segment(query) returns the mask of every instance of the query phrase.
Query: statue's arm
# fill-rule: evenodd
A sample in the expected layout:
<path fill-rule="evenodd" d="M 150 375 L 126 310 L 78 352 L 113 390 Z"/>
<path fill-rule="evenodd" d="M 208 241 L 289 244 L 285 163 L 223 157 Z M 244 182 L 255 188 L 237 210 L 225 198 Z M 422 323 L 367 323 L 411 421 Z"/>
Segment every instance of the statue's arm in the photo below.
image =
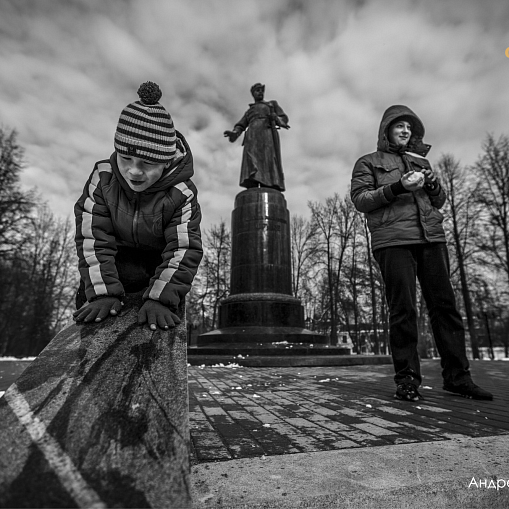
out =
<path fill-rule="evenodd" d="M 232 130 L 227 130 L 223 132 L 224 137 L 228 137 L 230 142 L 234 143 L 240 135 L 248 126 L 249 120 L 248 122 L 247 111 L 241 119 L 237 122 Z"/>
<path fill-rule="evenodd" d="M 288 125 L 288 121 L 289 121 L 288 117 L 276 100 L 272 100 L 274 101 L 271 101 L 275 115 L 276 115 L 275 121 L 278 126 L 287 129 L 291 127 Z"/>

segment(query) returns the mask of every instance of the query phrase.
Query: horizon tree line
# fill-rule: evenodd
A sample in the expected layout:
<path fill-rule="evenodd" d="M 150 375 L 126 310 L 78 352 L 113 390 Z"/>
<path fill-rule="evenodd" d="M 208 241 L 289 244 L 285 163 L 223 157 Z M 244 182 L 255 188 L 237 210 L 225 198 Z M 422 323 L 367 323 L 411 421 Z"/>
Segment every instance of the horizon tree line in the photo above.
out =
<path fill-rule="evenodd" d="M 74 224 L 68 219 L 57 218 L 34 190 L 23 191 L 18 180 L 25 164 L 23 149 L 17 141 L 17 131 L 0 128 L 0 356 L 12 355 L 18 357 L 38 355 L 70 317 L 74 308 L 74 298 L 79 279 L 74 243 Z M 505 357 L 509 356 L 509 137 L 503 134 L 497 139 L 489 133 L 481 146 L 482 151 L 474 165 L 464 166 L 451 154 L 443 154 L 433 166 L 447 194 L 447 202 L 442 210 L 451 260 L 451 277 L 465 324 L 474 358 L 480 358 L 480 346 L 505 346 Z M 292 287 L 293 295 L 301 299 L 305 311 L 306 327 L 327 334 L 331 344 L 337 344 L 342 331 L 350 333 L 356 352 L 388 353 L 388 312 L 381 275 L 371 252 L 370 236 L 363 215 L 356 211 L 347 192 L 344 196 L 335 193 L 323 202 L 308 202 L 309 218 L 291 215 Z M 204 257 L 186 302 L 188 327 L 193 335 L 217 328 L 220 301 L 229 295 L 231 242 L 229 228 L 223 220 L 203 233 Z M 424 301 L 419 295 L 419 353 L 424 358 L 434 355 L 434 344 Z"/>
<path fill-rule="evenodd" d="M 503 134 L 497 139 L 489 133 L 482 145 L 482 153 L 472 166 L 464 166 L 451 154 L 442 154 L 433 166 L 447 194 L 447 202 L 442 209 L 451 263 L 451 277 L 474 359 L 481 358 L 480 346 L 489 347 L 491 356 L 495 345 L 504 346 L 505 356 L 509 358 L 509 138 Z M 388 342 L 389 319 L 382 278 L 371 251 L 370 237 L 364 217 L 354 207 L 347 192 L 343 197 L 336 193 L 322 202 L 308 202 L 310 217 L 291 216 L 292 280 L 293 295 L 301 299 L 304 307 L 307 327 L 328 334 L 331 344 L 337 344 L 340 331 L 348 331 L 357 352 L 390 353 Z M 220 300 L 229 295 L 229 260 L 231 245 L 230 232 L 223 219 L 219 225 L 213 225 L 204 237 L 204 258 L 187 301 L 187 319 L 196 334 L 217 328 L 217 310 Z M 422 358 L 437 356 L 424 300 L 418 289 L 419 352 Z"/>

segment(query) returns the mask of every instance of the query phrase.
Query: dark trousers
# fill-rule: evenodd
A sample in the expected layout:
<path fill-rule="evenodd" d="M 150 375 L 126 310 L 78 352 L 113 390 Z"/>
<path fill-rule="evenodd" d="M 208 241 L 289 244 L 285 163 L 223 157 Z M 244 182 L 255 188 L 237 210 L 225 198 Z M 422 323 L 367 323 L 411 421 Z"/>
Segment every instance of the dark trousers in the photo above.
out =
<path fill-rule="evenodd" d="M 157 251 L 145 250 L 120 246 L 115 257 L 115 265 L 117 269 L 119 279 L 123 286 L 126 293 L 137 293 L 150 285 L 150 279 L 154 276 L 156 268 L 162 263 L 161 253 Z M 80 284 L 76 296 L 76 309 L 79 309 L 87 300 L 85 293 L 85 286 L 83 280 L 80 280 Z"/>
<path fill-rule="evenodd" d="M 394 378 L 397 383 L 404 381 L 413 383 L 419 387 L 422 380 L 417 346 L 418 338 L 416 290 L 416 279 L 418 278 L 427 308 L 437 349 L 441 357 L 442 375 L 445 382 L 460 383 L 470 378 L 469 365 L 465 348 L 465 332 L 460 315 L 456 307 L 454 292 L 450 280 L 450 269 L 448 251 L 445 243 L 432 243 L 390 247 L 374 251 L 374 256 L 380 268 L 385 285 L 390 315 L 390 342 L 394 366 L 396 374 Z"/>

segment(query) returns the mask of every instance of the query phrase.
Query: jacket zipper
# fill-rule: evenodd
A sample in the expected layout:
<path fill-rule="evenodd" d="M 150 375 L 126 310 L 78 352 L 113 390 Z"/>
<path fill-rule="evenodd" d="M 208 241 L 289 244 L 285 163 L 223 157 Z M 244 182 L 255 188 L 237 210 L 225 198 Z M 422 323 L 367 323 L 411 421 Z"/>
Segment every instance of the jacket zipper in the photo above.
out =
<path fill-rule="evenodd" d="M 427 226 L 423 217 L 421 213 L 421 208 L 420 203 L 415 195 L 413 197 L 415 205 L 417 209 L 418 218 L 419 220 L 419 224 L 422 230 L 424 238 L 427 242 L 431 242 L 430 241 L 427 230 Z M 405 168 L 405 173 L 409 172 L 411 168 L 409 160 L 405 154 L 401 154 L 401 158 L 403 161 Z"/>
<path fill-rule="evenodd" d="M 139 211 L 139 193 L 135 193 L 135 207 L 133 219 L 133 239 L 135 243 L 136 247 L 138 247 L 139 243 L 138 233 Z"/>

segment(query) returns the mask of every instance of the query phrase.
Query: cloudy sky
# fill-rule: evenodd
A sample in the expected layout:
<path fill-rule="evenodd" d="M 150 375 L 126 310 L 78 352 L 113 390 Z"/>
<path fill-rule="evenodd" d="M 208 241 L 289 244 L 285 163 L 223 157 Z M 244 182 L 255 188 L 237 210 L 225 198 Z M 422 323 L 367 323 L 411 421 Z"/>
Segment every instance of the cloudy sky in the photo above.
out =
<path fill-rule="evenodd" d="M 476 160 L 486 133 L 509 134 L 509 60 L 505 52 L 509 45 L 509 1 L 501 0 L 227 0 L 0 0 L 0 125 L 18 130 L 18 140 L 25 149 L 26 167 L 21 178 L 24 186 L 35 187 L 57 215 L 72 216 L 72 209 L 96 160 L 107 158 L 113 150 L 113 135 L 121 109 L 137 98 L 136 90 L 143 81 L 157 81 L 163 92 L 161 103 L 170 111 L 176 126 L 189 142 L 195 158 L 195 176 L 206 229 L 224 219 L 229 223 L 235 195 L 242 190 L 238 185 L 242 152 L 241 139 L 232 145 L 221 134 L 240 118 L 252 100 L 249 89 L 255 81 L 266 84 L 266 99 L 277 99 L 289 117 L 291 130 L 280 132 L 289 212 L 308 217 L 308 201 L 321 201 L 335 192 L 345 195 L 356 158 L 375 149 L 377 130 L 383 111 L 392 104 L 406 104 L 421 117 L 426 127 L 425 141 L 433 145 L 429 157 L 433 164 L 443 153 L 451 153 L 467 166 Z"/>

